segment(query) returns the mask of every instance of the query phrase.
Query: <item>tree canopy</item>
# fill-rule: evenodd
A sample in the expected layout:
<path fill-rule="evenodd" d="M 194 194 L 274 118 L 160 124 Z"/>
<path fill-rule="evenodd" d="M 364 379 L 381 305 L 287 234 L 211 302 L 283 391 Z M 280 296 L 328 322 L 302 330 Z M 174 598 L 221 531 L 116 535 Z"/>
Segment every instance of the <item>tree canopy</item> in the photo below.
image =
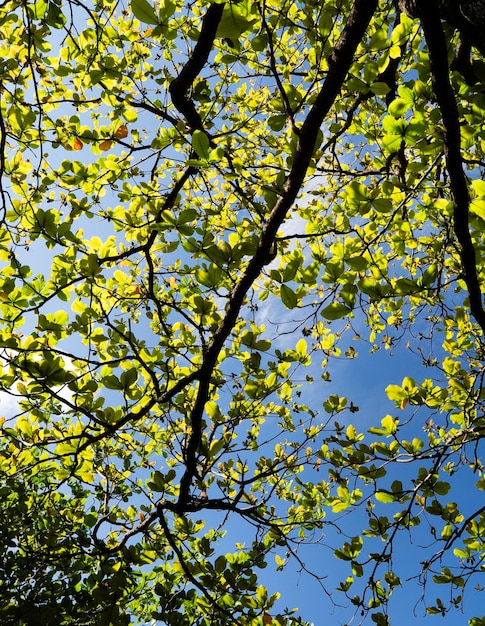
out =
<path fill-rule="evenodd" d="M 226 0 L 4 0 L 0 5 L 0 367 L 0 523 L 0 623 L 19 626 L 162 624 L 167 626 L 296 625 L 319 620 L 269 588 L 267 571 L 296 567 L 335 603 L 334 622 L 393 624 L 393 601 L 400 587 L 422 588 L 421 613 L 444 615 L 479 590 L 485 551 L 484 403 L 485 165 L 485 8 L 483 0 Z M 382 392 L 360 408 L 352 398 L 360 371 L 371 370 Z M 419 544 L 422 559 L 402 567 L 407 544 Z M 309 563 L 305 546 L 325 549 L 326 559 Z M 334 379 L 351 362 L 355 378 Z M 396 380 L 392 354 L 407 370 Z M 471 626 L 485 625 L 485 617 L 469 615 Z M 326 578 L 335 567 L 340 579 Z"/>

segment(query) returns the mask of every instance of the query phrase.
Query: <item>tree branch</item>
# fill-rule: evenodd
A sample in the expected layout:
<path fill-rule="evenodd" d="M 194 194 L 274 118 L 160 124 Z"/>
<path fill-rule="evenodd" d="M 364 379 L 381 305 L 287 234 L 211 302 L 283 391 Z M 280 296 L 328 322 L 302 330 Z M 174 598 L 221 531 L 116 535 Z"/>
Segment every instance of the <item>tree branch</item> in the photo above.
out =
<path fill-rule="evenodd" d="M 192 54 L 180 73 L 171 83 L 169 89 L 173 104 L 176 108 L 185 118 L 189 124 L 192 131 L 197 129 L 204 130 L 203 124 L 202 120 L 191 99 L 187 97 L 187 93 L 200 72 L 206 64 L 213 45 L 219 23 L 223 13 L 224 3 L 215 3 L 210 5 L 202 21 L 202 26 L 199 37 Z"/>
<path fill-rule="evenodd" d="M 477 271 L 475 253 L 469 227 L 469 210 L 470 200 L 467 181 L 463 168 L 461 152 L 461 139 L 459 114 L 453 89 L 449 77 L 446 40 L 439 15 L 439 8 L 437 0 L 421 0 L 417 8 L 429 53 L 430 70 L 433 88 L 442 116 L 444 131 L 444 148 L 446 164 L 450 179 L 450 186 L 454 204 L 453 222 L 455 234 L 460 246 L 460 253 L 465 282 L 468 290 L 471 313 L 484 332 L 485 330 L 485 312 L 483 308 L 482 295 Z"/>
<path fill-rule="evenodd" d="M 205 355 L 200 371 L 199 386 L 195 403 L 190 417 L 192 429 L 185 453 L 185 464 L 186 468 L 181 480 L 178 508 L 182 512 L 190 501 L 190 488 L 197 469 L 197 455 L 202 435 L 202 419 L 205 405 L 209 395 L 211 376 L 221 350 L 236 321 L 249 289 L 262 271 L 279 229 L 302 188 L 314 150 L 320 127 L 338 95 L 352 63 L 356 49 L 363 37 L 371 18 L 377 7 L 377 0 L 357 0 L 354 4 L 344 28 L 336 44 L 330 59 L 329 69 L 321 90 L 302 126 L 293 164 L 282 193 L 263 227 L 258 247 L 248 266 L 233 290 L 226 308 L 226 314 L 214 335 Z"/>

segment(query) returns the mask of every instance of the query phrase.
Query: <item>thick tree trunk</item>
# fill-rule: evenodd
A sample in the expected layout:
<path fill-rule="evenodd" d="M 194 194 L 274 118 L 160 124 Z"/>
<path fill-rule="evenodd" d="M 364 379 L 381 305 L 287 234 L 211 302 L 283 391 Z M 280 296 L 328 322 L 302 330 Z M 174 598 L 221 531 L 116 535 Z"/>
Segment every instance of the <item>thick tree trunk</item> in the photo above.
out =
<path fill-rule="evenodd" d="M 475 47 L 479 50 L 481 54 L 485 55 L 485 0 L 439 0 L 440 10 L 442 19 L 459 31 L 463 44 Z M 400 10 L 411 17 L 420 18 L 420 7 L 422 0 L 397 0 Z"/>
<path fill-rule="evenodd" d="M 485 0 L 437 0 L 441 19 L 460 32 L 454 60 L 450 68 L 459 72 L 469 84 L 474 84 L 477 79 L 470 55 L 472 47 L 476 49 L 485 57 Z M 397 0 L 397 4 L 400 10 L 407 15 L 414 18 L 420 18 L 422 10 L 426 8 L 423 4 L 428 0 Z"/>

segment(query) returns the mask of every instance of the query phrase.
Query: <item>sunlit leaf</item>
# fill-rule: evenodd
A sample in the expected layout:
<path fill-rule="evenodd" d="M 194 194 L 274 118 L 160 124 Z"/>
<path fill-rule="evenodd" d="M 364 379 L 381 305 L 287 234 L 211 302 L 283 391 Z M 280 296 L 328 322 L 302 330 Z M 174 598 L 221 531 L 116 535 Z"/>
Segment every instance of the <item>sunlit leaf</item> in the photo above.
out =
<path fill-rule="evenodd" d="M 321 315 L 326 319 L 330 320 L 334 320 L 342 318 L 346 316 L 351 313 L 351 309 L 347 305 L 336 303 L 332 303 L 326 307 L 321 311 Z"/>
<path fill-rule="evenodd" d="M 298 298 L 296 294 L 290 287 L 283 283 L 280 287 L 280 293 L 282 302 L 286 308 L 291 309 L 295 308 L 298 303 Z"/>
<path fill-rule="evenodd" d="M 192 136 L 192 146 L 197 154 L 201 159 L 208 160 L 210 155 L 210 143 L 207 134 L 199 130 L 195 130 Z"/>
<path fill-rule="evenodd" d="M 146 0 L 131 0 L 131 6 L 133 13 L 137 19 L 144 23 L 148 24 L 157 25 L 159 22 L 157 15 L 155 13 L 153 6 Z"/>

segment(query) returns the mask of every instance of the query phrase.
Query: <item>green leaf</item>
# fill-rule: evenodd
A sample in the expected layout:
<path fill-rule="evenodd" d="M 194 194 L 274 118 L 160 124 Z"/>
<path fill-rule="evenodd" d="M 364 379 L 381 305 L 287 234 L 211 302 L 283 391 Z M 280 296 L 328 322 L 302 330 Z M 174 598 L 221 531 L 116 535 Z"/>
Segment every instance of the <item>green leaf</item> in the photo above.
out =
<path fill-rule="evenodd" d="M 371 91 L 375 94 L 378 95 L 384 96 L 388 94 L 390 90 L 390 88 L 388 84 L 383 82 L 380 82 L 376 81 L 378 82 L 373 82 L 370 86 Z"/>
<path fill-rule="evenodd" d="M 402 98 L 396 98 L 390 105 L 388 109 L 391 115 L 396 118 L 402 118 L 406 113 L 410 107 L 410 102 Z"/>
<path fill-rule="evenodd" d="M 358 286 L 361 292 L 369 296 L 373 302 L 379 300 L 387 294 L 389 290 L 389 285 L 382 283 L 374 279 L 364 278 L 358 281 Z"/>
<path fill-rule="evenodd" d="M 40 20 L 44 18 L 48 9 L 49 4 L 48 0 L 39 0 L 34 4 L 28 7 L 31 14 L 34 19 Z"/>
<path fill-rule="evenodd" d="M 376 210 L 380 213 L 389 213 L 394 209 L 393 204 L 391 200 L 387 198 L 376 198 L 372 200 L 372 204 Z"/>
<path fill-rule="evenodd" d="M 352 312 L 352 309 L 348 306 L 344 304 L 336 303 L 332 303 L 326 307 L 321 311 L 321 315 L 326 319 L 331 320 L 335 320 L 340 319 L 346 316 Z"/>
<path fill-rule="evenodd" d="M 256 19 L 249 14 L 245 3 L 237 4 L 231 2 L 225 6 L 222 16 L 217 29 L 217 37 L 222 38 L 226 38 L 230 40 L 237 40 L 245 32 L 249 30 Z"/>
<path fill-rule="evenodd" d="M 435 493 L 442 496 L 446 495 L 449 491 L 451 487 L 451 485 L 447 482 L 441 481 L 439 481 L 434 484 L 433 489 Z"/>
<path fill-rule="evenodd" d="M 373 613 L 371 616 L 372 621 L 378 625 L 379 626 L 390 626 L 390 623 L 389 616 L 384 613 L 380 612 L 378 613 Z"/>
<path fill-rule="evenodd" d="M 306 356 L 307 352 L 307 342 L 302 337 L 297 343 L 295 347 L 295 350 L 300 357 L 302 357 Z"/>
<path fill-rule="evenodd" d="M 107 375 L 109 376 L 104 376 L 102 379 L 102 383 L 107 389 L 116 390 L 122 390 L 124 387 L 119 378 L 113 375 Z"/>
<path fill-rule="evenodd" d="M 352 256 L 354 257 L 346 258 L 346 262 L 350 268 L 359 271 L 363 271 L 369 267 L 369 261 L 365 257 L 361 256 Z"/>
<path fill-rule="evenodd" d="M 201 159 L 208 160 L 210 156 L 210 143 L 209 138 L 206 133 L 200 130 L 194 130 L 192 137 L 192 146 L 194 150 Z"/>
<path fill-rule="evenodd" d="M 207 456 L 211 459 L 216 457 L 221 451 L 224 448 L 225 444 L 224 440 L 220 439 L 220 440 L 213 441 L 210 446 L 209 451 Z"/>
<path fill-rule="evenodd" d="M 271 129 L 276 132 L 284 128 L 287 122 L 287 118 L 286 114 L 282 114 L 278 115 L 274 115 L 268 118 L 267 122 Z"/>
<path fill-rule="evenodd" d="M 138 377 L 138 371 L 136 368 L 132 368 L 127 371 L 123 372 L 120 377 L 120 383 L 123 389 L 127 390 L 137 381 Z"/>
<path fill-rule="evenodd" d="M 63 28 L 67 21 L 67 19 L 63 13 L 60 6 L 57 2 L 51 0 L 48 4 L 48 9 L 47 13 L 44 17 L 44 22 L 48 25 L 58 29 Z"/>
<path fill-rule="evenodd" d="M 131 6 L 133 13 L 137 19 L 144 23 L 154 25 L 158 25 L 159 21 L 158 17 L 155 13 L 153 6 L 146 0 L 131 0 Z"/>
<path fill-rule="evenodd" d="M 474 199 L 470 204 L 470 209 L 472 213 L 476 215 L 483 220 L 485 220 L 485 200 L 484 198 L 480 198 L 478 199 Z"/>
<path fill-rule="evenodd" d="M 381 421 L 382 428 L 384 429 L 387 434 L 391 435 L 395 433 L 397 429 L 399 420 L 389 415 L 386 415 Z"/>
<path fill-rule="evenodd" d="M 396 293 L 402 295 L 409 295 L 414 293 L 420 289 L 420 288 L 417 282 L 409 279 L 404 278 L 402 279 L 398 279 L 396 283 L 395 290 Z"/>
<path fill-rule="evenodd" d="M 478 197 L 483 198 L 485 197 L 485 182 L 481 179 L 476 179 L 471 182 L 471 187 L 472 185 L 473 190 Z"/>
<path fill-rule="evenodd" d="M 358 577 L 362 577 L 364 574 L 364 570 L 362 566 L 362 565 L 355 561 L 352 561 L 351 567 L 352 571 L 353 574 Z"/>
<path fill-rule="evenodd" d="M 383 491 L 377 491 L 375 494 L 375 499 L 380 502 L 385 503 L 390 503 L 395 501 L 396 499 L 395 495 L 389 492 Z"/>
<path fill-rule="evenodd" d="M 298 298 L 295 292 L 289 287 L 285 284 L 280 285 L 280 294 L 282 302 L 286 308 L 290 309 L 294 309 L 298 304 Z"/>

